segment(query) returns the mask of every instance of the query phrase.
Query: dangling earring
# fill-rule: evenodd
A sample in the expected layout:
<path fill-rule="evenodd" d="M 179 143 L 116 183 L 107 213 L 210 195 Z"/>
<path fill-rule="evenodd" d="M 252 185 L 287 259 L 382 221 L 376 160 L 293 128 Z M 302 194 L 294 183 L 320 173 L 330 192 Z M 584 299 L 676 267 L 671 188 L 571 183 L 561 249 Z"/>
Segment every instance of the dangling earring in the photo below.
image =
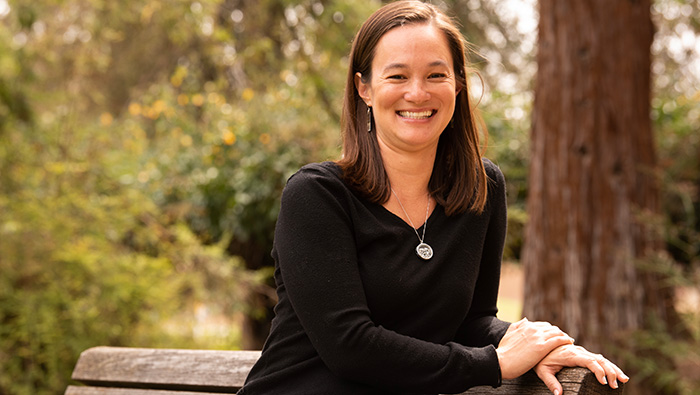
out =
<path fill-rule="evenodd" d="M 372 129 L 372 107 L 368 106 L 367 111 L 367 129 L 368 133 L 371 133 Z"/>

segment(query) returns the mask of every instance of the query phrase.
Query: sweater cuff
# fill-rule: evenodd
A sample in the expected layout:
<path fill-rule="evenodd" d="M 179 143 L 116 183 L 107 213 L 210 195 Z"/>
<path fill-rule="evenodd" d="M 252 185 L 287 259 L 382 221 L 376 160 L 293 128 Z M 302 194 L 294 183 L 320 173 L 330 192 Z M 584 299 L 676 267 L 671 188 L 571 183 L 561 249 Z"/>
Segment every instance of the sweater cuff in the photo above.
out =
<path fill-rule="evenodd" d="M 497 388 L 501 386 L 502 384 L 502 372 L 500 366 L 500 362 L 499 364 L 498 358 L 496 358 L 497 374 L 497 382 L 493 385 L 492 386 L 493 388 Z"/>
<path fill-rule="evenodd" d="M 491 345 L 475 348 L 458 345 L 463 350 L 460 354 L 466 357 L 462 360 L 464 365 L 457 367 L 458 371 L 466 379 L 465 384 L 470 388 L 476 386 L 491 386 L 495 388 L 501 386 L 502 378 L 498 357 L 495 346 Z"/>
<path fill-rule="evenodd" d="M 487 351 L 491 354 L 489 359 L 489 363 L 492 364 L 491 369 L 489 369 L 489 384 L 494 388 L 499 388 L 502 384 L 502 374 L 498 357 L 495 346 L 491 345 L 487 347 Z"/>

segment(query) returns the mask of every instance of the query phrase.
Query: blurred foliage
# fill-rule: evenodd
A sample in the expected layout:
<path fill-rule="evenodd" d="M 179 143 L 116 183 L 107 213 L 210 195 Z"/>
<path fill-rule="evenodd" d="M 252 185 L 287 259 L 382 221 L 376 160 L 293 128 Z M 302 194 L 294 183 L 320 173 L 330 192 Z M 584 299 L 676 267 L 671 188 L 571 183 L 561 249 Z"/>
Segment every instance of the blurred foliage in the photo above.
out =
<path fill-rule="evenodd" d="M 350 41 L 362 21 L 383 2 L 344 0 L 131 0 L 123 3 L 100 0 L 0 0 L 0 367 L 0 394 L 62 394 L 80 350 L 97 345 L 233 348 L 241 345 L 240 323 L 244 315 L 263 318 L 274 299 L 269 256 L 281 191 L 287 178 L 304 163 L 338 157 L 339 119 Z M 533 0 L 435 0 L 462 22 L 465 35 L 480 50 L 472 58 L 484 78 L 471 81 L 490 132 L 486 152 L 507 175 L 510 211 L 506 259 L 518 260 L 526 212 L 529 119 L 534 62 L 536 15 L 530 15 Z M 698 163 L 698 86 L 687 65 L 693 62 L 686 31 L 698 32 L 698 1 L 656 0 L 654 9 L 659 29 L 653 70 L 657 75 L 652 114 L 658 133 L 659 156 L 663 167 L 666 236 L 675 259 L 695 266 L 698 254 L 700 167 Z M 250 304 L 249 294 L 263 295 L 268 304 Z"/>
<path fill-rule="evenodd" d="M 652 7 L 652 13 L 657 31 L 652 49 L 653 56 L 652 68 L 654 80 L 651 116 L 656 130 L 659 162 L 661 169 L 664 212 L 666 216 L 666 238 L 669 251 L 677 262 L 683 263 L 687 267 L 697 267 L 700 262 L 700 67 L 700 0 L 657 0 Z"/>
<path fill-rule="evenodd" d="M 96 345 L 226 348 L 239 348 L 241 316 L 265 316 L 265 310 L 246 302 L 251 292 L 273 300 L 275 294 L 266 284 L 272 272 L 266 267 L 281 190 L 288 176 L 305 162 L 337 156 L 339 112 L 350 40 L 358 25 L 378 3 L 277 1 L 178 1 L 136 0 L 123 4 L 100 0 L 0 2 L 0 284 L 0 394 L 62 394 L 80 351 Z M 238 248 L 262 262 L 250 262 L 231 255 Z"/>
<path fill-rule="evenodd" d="M 122 165 L 134 159 L 129 152 L 102 149 L 121 145 L 119 129 L 81 123 L 64 116 L 56 128 L 39 133 L 17 122 L 3 131 L 0 153 L 4 159 L 0 203 L 0 363 L 3 368 L 0 377 L 0 392 L 11 394 L 59 393 L 64 388 L 78 354 L 88 347 L 101 344 L 155 346 L 211 346 L 212 342 L 194 335 L 198 322 L 181 322 L 197 304 L 213 301 L 230 315 L 243 310 L 238 304 L 242 290 L 259 286 L 254 273 L 245 272 L 237 259 L 228 257 L 220 245 L 203 246 L 187 227 L 156 205 L 143 191 L 120 184 L 116 176 Z M 164 324 L 176 322 L 179 333 L 162 329 Z M 220 346 L 234 347 L 237 339 L 230 339 Z M 229 289 L 234 280 L 239 288 Z"/>
<path fill-rule="evenodd" d="M 665 285 L 676 289 L 677 307 L 681 320 L 678 327 L 665 327 L 662 320 L 651 317 L 652 327 L 632 333 L 615 346 L 625 365 L 635 372 L 635 381 L 642 383 L 660 394 L 697 394 L 700 389 L 700 313 L 698 302 L 700 295 L 700 39 L 700 0 L 654 0 L 652 8 L 652 15 L 656 30 L 652 51 L 652 74 L 653 78 L 651 116 L 656 139 L 662 211 L 660 218 L 649 218 L 666 242 L 666 250 L 641 265 L 642 269 L 660 273 L 669 281 Z"/>
<path fill-rule="evenodd" d="M 700 389 L 700 310 L 698 304 L 700 277 L 700 268 L 689 269 L 679 265 L 668 253 L 662 251 L 654 256 L 650 257 L 639 263 L 642 269 L 661 274 L 665 281 L 663 286 L 675 288 L 677 294 L 682 300 L 676 305 L 682 319 L 677 325 L 667 324 L 668 320 L 650 316 L 650 325 L 645 329 L 617 336 L 610 349 L 624 364 L 626 370 L 634 374 L 631 390 L 640 385 L 652 389 L 653 394 L 668 394 L 691 395 L 697 394 Z"/>

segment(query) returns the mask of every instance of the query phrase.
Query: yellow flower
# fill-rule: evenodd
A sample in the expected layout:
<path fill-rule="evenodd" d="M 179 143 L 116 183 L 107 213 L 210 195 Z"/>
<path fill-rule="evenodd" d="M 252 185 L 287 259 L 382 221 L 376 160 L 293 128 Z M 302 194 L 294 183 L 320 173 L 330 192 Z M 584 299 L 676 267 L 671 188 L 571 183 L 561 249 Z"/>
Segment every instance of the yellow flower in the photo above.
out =
<path fill-rule="evenodd" d="M 147 117 L 154 120 L 158 118 L 160 115 L 160 113 L 153 107 L 146 107 L 145 109 L 144 107 L 144 112 Z"/>
<path fill-rule="evenodd" d="M 203 95 L 198 93 L 192 96 L 191 101 L 195 106 L 199 107 L 203 105 L 205 100 Z"/>
<path fill-rule="evenodd" d="M 241 96 L 243 100 L 248 102 L 251 101 L 254 97 L 255 96 L 255 92 L 251 88 L 248 88 L 244 89 Z"/>
<path fill-rule="evenodd" d="M 104 126 L 110 126 L 113 121 L 113 116 L 109 112 L 105 112 L 101 114 L 100 119 L 100 123 Z"/>
<path fill-rule="evenodd" d="M 133 102 L 129 104 L 128 108 L 128 112 L 133 116 L 137 116 L 141 114 L 142 108 L 140 104 L 135 102 Z"/>
<path fill-rule="evenodd" d="M 154 110 L 159 113 L 162 113 L 166 108 L 167 107 L 165 101 L 162 100 L 158 100 L 154 102 L 153 107 Z"/>
<path fill-rule="evenodd" d="M 271 139 L 271 137 L 268 133 L 264 133 L 260 135 L 259 140 L 262 144 L 266 145 L 270 143 Z"/>
<path fill-rule="evenodd" d="M 236 141 L 236 137 L 234 133 L 228 129 L 225 129 L 222 135 L 223 142 L 227 145 L 233 145 Z"/>

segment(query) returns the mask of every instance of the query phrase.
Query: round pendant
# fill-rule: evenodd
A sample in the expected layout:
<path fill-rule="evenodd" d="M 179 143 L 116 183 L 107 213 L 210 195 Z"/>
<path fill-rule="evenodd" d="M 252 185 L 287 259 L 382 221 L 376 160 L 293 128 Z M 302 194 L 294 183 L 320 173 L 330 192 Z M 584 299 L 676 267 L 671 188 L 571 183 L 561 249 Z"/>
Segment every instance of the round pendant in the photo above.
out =
<path fill-rule="evenodd" d="M 433 256 L 433 249 L 428 244 L 424 243 L 420 243 L 416 248 L 416 252 L 419 257 L 425 260 L 430 260 Z"/>

